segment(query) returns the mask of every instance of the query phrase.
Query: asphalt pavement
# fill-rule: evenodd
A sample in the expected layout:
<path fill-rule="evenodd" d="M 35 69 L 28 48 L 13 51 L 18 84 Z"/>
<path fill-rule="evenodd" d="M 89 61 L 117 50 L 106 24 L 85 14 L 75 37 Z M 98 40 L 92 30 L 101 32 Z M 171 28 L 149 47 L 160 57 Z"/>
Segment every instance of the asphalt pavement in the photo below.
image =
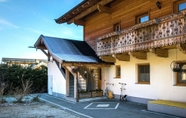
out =
<path fill-rule="evenodd" d="M 119 101 L 118 99 L 108 99 L 94 100 L 82 102 L 73 102 L 62 99 L 52 96 L 48 94 L 41 94 L 40 97 L 40 99 L 50 104 L 58 107 L 68 112 L 81 118 L 180 118 L 180 117 L 164 114 L 153 112 L 147 110 L 147 105 L 143 104 L 136 103 L 130 102 Z"/>

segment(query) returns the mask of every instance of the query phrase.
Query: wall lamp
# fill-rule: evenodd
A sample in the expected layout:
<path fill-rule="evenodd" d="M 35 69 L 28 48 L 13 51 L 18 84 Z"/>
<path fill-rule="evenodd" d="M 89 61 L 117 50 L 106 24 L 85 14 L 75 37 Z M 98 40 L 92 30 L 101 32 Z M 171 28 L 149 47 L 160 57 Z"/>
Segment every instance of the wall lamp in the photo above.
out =
<path fill-rule="evenodd" d="M 157 1 L 156 4 L 156 5 L 160 10 L 161 8 L 161 2 Z"/>

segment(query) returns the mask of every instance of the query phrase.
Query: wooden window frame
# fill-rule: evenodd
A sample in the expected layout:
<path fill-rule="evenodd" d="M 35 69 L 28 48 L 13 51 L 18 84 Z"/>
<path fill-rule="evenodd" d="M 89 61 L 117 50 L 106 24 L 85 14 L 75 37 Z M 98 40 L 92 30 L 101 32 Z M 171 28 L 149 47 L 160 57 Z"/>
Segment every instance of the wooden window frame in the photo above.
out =
<path fill-rule="evenodd" d="M 117 32 L 121 31 L 121 23 L 120 22 L 116 23 L 113 25 L 113 31 L 116 31 Z M 118 28 L 118 27 L 120 27 Z M 119 30 L 118 30 L 119 29 Z"/>
<path fill-rule="evenodd" d="M 178 9 L 179 4 L 181 4 L 185 2 L 186 2 L 185 0 L 181 0 L 173 2 L 173 13 L 176 13 L 180 12 Z"/>
<path fill-rule="evenodd" d="M 186 83 L 183 83 L 179 82 L 179 72 L 176 72 L 176 86 L 186 86 Z M 181 62 L 184 64 L 186 64 L 186 61 Z"/>
<path fill-rule="evenodd" d="M 115 73 L 116 77 L 114 78 L 120 78 L 121 76 L 121 66 L 120 65 L 116 65 L 115 68 Z M 120 68 L 120 75 L 118 75 L 118 68 Z"/>
<path fill-rule="evenodd" d="M 150 84 L 150 76 L 149 78 L 149 82 L 146 82 L 140 81 L 140 73 L 139 66 L 149 66 L 149 76 L 150 74 L 150 64 L 148 63 L 144 63 L 146 64 L 138 64 L 137 66 L 138 76 L 138 80 L 137 84 Z"/>
<path fill-rule="evenodd" d="M 144 22 L 140 22 L 140 18 L 145 17 L 143 16 L 148 16 L 148 22 L 150 19 L 149 12 L 147 12 L 136 16 L 136 24 L 142 23 Z M 146 20 L 145 22 L 147 22 Z"/>

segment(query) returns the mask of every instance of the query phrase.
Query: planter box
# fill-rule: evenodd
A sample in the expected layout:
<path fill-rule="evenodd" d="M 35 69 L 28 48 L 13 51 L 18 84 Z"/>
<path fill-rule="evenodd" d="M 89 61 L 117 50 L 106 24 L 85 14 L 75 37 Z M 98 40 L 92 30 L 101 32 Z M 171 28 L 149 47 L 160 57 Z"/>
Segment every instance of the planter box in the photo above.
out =
<path fill-rule="evenodd" d="M 80 99 L 81 98 L 91 98 L 91 92 L 86 92 L 82 93 L 78 93 Z"/>
<path fill-rule="evenodd" d="M 79 97 L 79 99 L 84 98 L 90 98 L 95 97 L 99 97 L 103 96 L 103 91 L 92 91 L 90 92 L 80 92 L 78 93 Z"/>
<path fill-rule="evenodd" d="M 92 97 L 99 97 L 103 96 L 103 91 L 93 91 L 92 93 Z"/>

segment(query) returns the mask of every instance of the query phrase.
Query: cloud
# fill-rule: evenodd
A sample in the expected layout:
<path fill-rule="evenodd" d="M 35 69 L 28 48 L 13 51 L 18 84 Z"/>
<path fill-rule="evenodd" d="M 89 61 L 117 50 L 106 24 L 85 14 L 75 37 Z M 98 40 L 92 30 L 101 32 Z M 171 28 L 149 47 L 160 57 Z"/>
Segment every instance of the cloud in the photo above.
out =
<path fill-rule="evenodd" d="M 0 0 L 0 2 L 7 2 L 9 0 Z"/>
<path fill-rule="evenodd" d="M 0 19 L 0 25 L 3 25 L 8 26 L 14 28 L 21 28 L 11 23 L 6 20 L 2 19 Z M 0 0 L 1 1 L 3 0 Z"/>

